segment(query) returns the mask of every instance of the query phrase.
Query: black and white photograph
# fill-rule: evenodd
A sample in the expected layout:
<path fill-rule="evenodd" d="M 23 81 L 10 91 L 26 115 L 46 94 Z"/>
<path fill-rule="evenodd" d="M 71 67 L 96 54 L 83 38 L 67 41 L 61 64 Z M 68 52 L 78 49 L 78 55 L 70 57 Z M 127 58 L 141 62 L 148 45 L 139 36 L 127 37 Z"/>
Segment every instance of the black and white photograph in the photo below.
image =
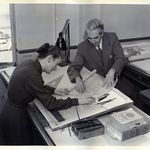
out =
<path fill-rule="evenodd" d="M 75 2 L 42 2 L 34 3 L 26 2 L 22 3 L 14 2 L 13 3 L 7 2 L 0 3 L 0 148 L 4 146 L 43 146 L 84 146 L 84 150 L 88 146 L 98 146 L 99 148 L 109 146 L 133 146 L 137 147 L 150 146 L 150 16 L 150 3 L 125 3 Z"/>

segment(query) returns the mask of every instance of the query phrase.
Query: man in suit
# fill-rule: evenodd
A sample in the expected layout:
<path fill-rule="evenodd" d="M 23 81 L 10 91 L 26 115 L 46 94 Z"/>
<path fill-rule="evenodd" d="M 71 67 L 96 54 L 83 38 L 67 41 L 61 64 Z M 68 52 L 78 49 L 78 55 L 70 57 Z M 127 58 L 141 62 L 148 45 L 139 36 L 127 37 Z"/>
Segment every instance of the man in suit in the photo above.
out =
<path fill-rule="evenodd" d="M 81 42 L 78 46 L 78 49 L 75 57 L 74 60 L 68 69 L 68 74 L 71 81 L 71 82 L 76 83 L 75 87 L 76 91 L 80 92 L 80 93 L 84 92 L 85 88 L 82 78 L 80 74 L 80 71 L 84 65 L 87 69 L 91 71 L 96 68 L 98 74 L 99 74 L 105 77 L 104 84 L 105 87 L 108 88 L 113 85 L 114 85 L 115 80 L 120 74 L 122 70 L 127 62 L 121 46 L 116 34 L 111 32 L 104 32 L 104 27 L 100 20 L 99 20 L 95 18 L 87 22 L 84 34 L 84 38 L 85 40 Z"/>

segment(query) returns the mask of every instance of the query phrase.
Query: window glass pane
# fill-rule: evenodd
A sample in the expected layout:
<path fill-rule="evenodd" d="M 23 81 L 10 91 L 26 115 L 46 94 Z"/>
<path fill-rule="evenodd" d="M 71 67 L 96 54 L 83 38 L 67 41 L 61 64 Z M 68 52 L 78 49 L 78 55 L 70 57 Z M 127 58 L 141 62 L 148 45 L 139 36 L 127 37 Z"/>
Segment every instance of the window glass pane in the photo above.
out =
<path fill-rule="evenodd" d="M 9 4 L 0 4 L 0 63 L 5 62 L 11 62 L 13 61 L 12 54 L 12 49 L 11 34 L 10 18 Z"/>

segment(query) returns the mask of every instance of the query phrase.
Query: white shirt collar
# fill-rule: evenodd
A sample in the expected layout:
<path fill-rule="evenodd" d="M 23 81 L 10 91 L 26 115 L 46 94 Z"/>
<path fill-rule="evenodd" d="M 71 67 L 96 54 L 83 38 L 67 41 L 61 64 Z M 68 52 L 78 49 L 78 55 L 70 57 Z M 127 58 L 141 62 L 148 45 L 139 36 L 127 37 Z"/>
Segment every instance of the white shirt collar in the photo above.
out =
<path fill-rule="evenodd" d="M 102 38 L 99 44 L 99 46 L 101 49 L 102 51 Z M 94 47 L 98 50 L 98 46 Z"/>
<path fill-rule="evenodd" d="M 99 45 L 99 46 L 102 50 L 102 37 Z"/>

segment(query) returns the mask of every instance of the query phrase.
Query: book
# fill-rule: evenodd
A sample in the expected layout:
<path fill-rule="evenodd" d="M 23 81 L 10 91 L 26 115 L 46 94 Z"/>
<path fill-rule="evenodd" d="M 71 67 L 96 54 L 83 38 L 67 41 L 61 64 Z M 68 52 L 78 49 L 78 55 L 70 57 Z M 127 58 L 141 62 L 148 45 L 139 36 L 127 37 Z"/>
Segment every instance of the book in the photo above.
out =
<path fill-rule="evenodd" d="M 143 116 L 142 116 L 136 112 L 131 108 L 128 109 L 123 111 L 118 112 L 114 112 L 111 116 L 111 117 L 115 123 L 117 123 L 121 125 L 119 126 L 125 125 L 125 126 L 129 125 L 133 125 L 137 123 L 142 121 L 143 120 Z"/>
<path fill-rule="evenodd" d="M 128 109 L 123 111 L 117 112 L 112 113 L 112 114 L 106 124 L 106 132 L 112 137 L 120 141 L 123 141 L 146 133 L 149 132 L 150 126 L 150 124 L 146 121 L 144 117 L 131 108 Z"/>

